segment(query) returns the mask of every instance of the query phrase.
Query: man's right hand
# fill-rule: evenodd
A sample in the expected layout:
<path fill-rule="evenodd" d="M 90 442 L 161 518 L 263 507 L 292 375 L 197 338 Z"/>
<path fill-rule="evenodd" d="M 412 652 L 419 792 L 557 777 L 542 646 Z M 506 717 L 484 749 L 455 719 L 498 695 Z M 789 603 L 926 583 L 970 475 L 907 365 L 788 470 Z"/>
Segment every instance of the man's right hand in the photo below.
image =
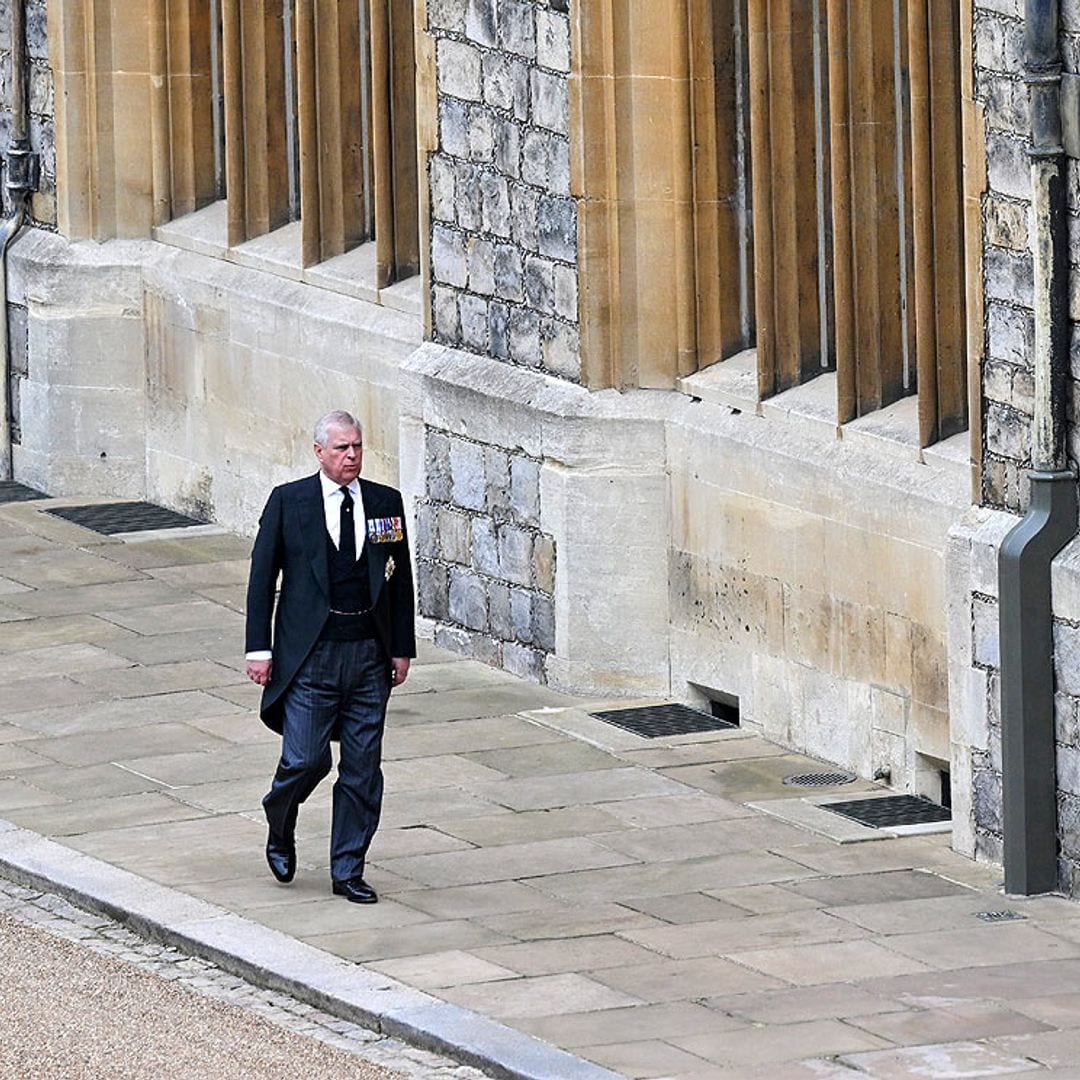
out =
<path fill-rule="evenodd" d="M 246 670 L 248 678 L 255 683 L 261 686 L 265 686 L 270 682 L 272 664 L 272 660 L 249 660 L 246 664 Z"/>

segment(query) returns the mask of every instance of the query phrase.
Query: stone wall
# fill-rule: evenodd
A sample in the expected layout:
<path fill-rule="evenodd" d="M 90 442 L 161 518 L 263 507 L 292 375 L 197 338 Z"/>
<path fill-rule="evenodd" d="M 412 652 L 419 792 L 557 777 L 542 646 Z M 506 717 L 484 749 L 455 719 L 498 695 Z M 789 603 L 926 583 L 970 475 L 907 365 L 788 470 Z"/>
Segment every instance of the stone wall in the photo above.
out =
<path fill-rule="evenodd" d="M 16 478 L 49 493 L 142 498 L 251 533 L 270 486 L 315 471 L 311 430 L 314 419 L 332 407 L 347 407 L 365 426 L 365 475 L 380 482 L 398 483 L 398 366 L 421 342 L 420 316 L 188 250 L 153 242 L 70 243 L 56 234 L 31 229 L 11 250 L 11 297 L 23 307 L 26 348 L 20 398 L 21 440 L 13 455 Z M 57 432 L 63 432 L 64 453 L 56 453 Z"/>
<path fill-rule="evenodd" d="M 524 453 L 447 434 L 429 426 L 425 433 L 425 496 L 415 504 L 419 613 L 435 621 L 435 642 L 536 681 L 546 681 L 545 661 L 555 650 L 554 584 L 555 586 L 555 538 L 541 530 L 540 461 Z"/>
<path fill-rule="evenodd" d="M 954 810 L 954 842 L 958 850 L 996 863 L 1002 860 L 1002 785 L 998 569 L 998 557 L 1002 541 L 1017 521 L 1013 515 L 978 507 L 950 541 L 950 590 L 953 596 L 951 694 L 954 705 L 954 771 L 966 781 L 956 789 L 963 796 Z M 1051 573 L 1054 599 L 1056 775 L 1058 797 L 1059 881 L 1063 892 L 1080 897 L 1080 541 L 1073 540 L 1056 559 Z"/>
<path fill-rule="evenodd" d="M 983 504 L 953 531 L 948 556 L 950 694 L 955 847 L 971 855 L 997 862 L 1002 858 L 1002 794 L 998 566 L 1001 543 L 1027 505 L 1026 470 L 1031 468 L 1031 428 L 1033 408 L 1033 271 L 1029 230 L 1031 198 L 1027 88 L 1023 80 L 1024 32 L 1022 0 L 974 0 L 976 96 L 985 111 L 987 182 L 982 214 L 986 301 L 983 377 Z M 1080 889 L 1080 851 L 1076 831 L 1080 820 L 1080 604 L 1078 553 L 1073 543 L 1055 560 L 1053 602 L 1055 631 L 1057 764 L 1061 888 L 1075 895 Z M 1080 1 L 1062 0 L 1062 55 L 1067 72 L 1080 72 Z M 1067 161 L 1069 231 L 1074 278 L 1080 259 L 1080 162 Z M 1074 285 L 1072 299 L 1071 402 L 1080 373 L 1080 293 Z M 1068 439 L 1070 465 L 1080 459 L 1080 432 L 1070 403 Z"/>
<path fill-rule="evenodd" d="M 438 147 L 428 158 L 430 198 L 433 338 L 437 341 L 574 380 L 580 375 L 577 273 L 577 210 L 570 192 L 568 76 L 571 60 L 569 19 L 552 0 L 428 0 L 428 28 L 435 39 L 438 103 Z"/>
<path fill-rule="evenodd" d="M 975 29 L 976 96 L 985 111 L 988 188 L 983 207 L 986 313 L 983 381 L 985 441 L 982 498 L 986 504 L 1018 512 L 1027 504 L 1024 471 L 1031 466 L 1030 432 L 1034 390 L 1033 371 L 1032 259 L 1029 248 L 1028 221 L 1031 197 L 1027 87 L 1023 81 L 1024 35 L 1022 0 L 975 0 Z M 1065 0 L 1061 3 L 1063 60 L 1067 72 L 1080 71 L 1080 2 Z M 1068 161 L 1069 226 L 1074 267 L 1080 260 L 1080 162 Z M 1074 321 L 1072 378 L 1080 378 L 1080 338 Z M 1080 458 L 1077 426 L 1070 420 L 1069 449 L 1072 462 Z M 1071 313 L 1073 320 L 1080 318 L 1080 294 L 1074 290 Z"/>
<path fill-rule="evenodd" d="M 49 65 L 47 27 L 47 0 L 26 0 L 27 49 L 29 66 L 30 137 L 32 149 L 40 155 L 41 177 L 39 190 L 33 197 L 30 209 L 31 222 L 39 227 L 56 228 L 56 163 L 53 80 Z M 11 121 L 11 85 L 10 0 L 0 0 L 0 149 L 6 151 L 9 144 Z M 3 196 L 6 205 L 6 185 Z"/>

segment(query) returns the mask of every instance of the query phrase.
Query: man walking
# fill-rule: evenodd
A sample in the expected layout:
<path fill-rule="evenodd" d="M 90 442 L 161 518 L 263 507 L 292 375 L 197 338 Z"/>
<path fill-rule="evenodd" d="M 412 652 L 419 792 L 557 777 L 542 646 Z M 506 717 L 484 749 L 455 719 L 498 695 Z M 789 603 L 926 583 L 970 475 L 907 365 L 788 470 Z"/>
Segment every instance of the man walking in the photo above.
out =
<path fill-rule="evenodd" d="M 247 599 L 246 654 L 248 677 L 264 688 L 260 711 L 263 722 L 282 735 L 281 757 L 270 790 L 262 801 L 269 827 L 266 858 L 276 880 L 289 883 L 296 870 L 295 827 L 299 807 L 331 769 L 330 739 L 340 739 L 338 778 L 334 786 L 330 859 L 333 892 L 357 903 L 376 903 L 376 892 L 363 880 L 365 857 L 379 820 L 382 794 L 381 745 L 386 706 L 391 689 L 405 681 L 415 649 L 412 575 L 401 494 L 390 487 L 360 479 L 363 446 L 360 425 L 350 413 L 334 410 L 315 424 L 314 452 L 321 468 L 317 474 L 274 488 L 264 509 L 252 553 Z M 274 614 L 274 602 L 279 576 L 281 589 Z"/>

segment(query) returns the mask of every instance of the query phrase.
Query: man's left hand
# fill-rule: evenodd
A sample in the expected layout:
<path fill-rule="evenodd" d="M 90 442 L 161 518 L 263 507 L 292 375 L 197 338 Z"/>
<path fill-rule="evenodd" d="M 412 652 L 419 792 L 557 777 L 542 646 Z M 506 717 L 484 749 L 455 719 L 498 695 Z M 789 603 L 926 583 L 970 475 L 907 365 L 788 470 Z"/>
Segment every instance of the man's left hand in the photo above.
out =
<path fill-rule="evenodd" d="M 391 685 L 394 687 L 400 686 L 407 678 L 410 666 L 410 658 L 404 657 L 394 657 L 391 661 L 392 668 L 391 675 Z"/>

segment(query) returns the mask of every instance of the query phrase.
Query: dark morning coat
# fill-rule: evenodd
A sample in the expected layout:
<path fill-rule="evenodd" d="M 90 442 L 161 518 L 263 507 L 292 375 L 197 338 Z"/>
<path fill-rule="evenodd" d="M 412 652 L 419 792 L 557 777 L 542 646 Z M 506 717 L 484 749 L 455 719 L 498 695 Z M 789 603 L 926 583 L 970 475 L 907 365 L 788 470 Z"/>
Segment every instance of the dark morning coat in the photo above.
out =
<path fill-rule="evenodd" d="M 263 693 L 260 710 L 263 721 L 279 734 L 282 728 L 281 697 L 318 639 L 330 609 L 328 545 L 322 487 L 317 474 L 274 488 L 264 509 L 253 549 L 247 596 L 246 651 L 273 650 L 271 678 Z M 359 480 L 365 518 L 366 545 L 375 629 L 388 657 L 415 657 L 413 582 L 401 494 L 393 488 L 363 479 Z M 368 525 L 373 519 L 401 518 L 402 540 L 374 543 Z M 275 614 L 274 603 L 279 575 L 281 583 Z"/>

